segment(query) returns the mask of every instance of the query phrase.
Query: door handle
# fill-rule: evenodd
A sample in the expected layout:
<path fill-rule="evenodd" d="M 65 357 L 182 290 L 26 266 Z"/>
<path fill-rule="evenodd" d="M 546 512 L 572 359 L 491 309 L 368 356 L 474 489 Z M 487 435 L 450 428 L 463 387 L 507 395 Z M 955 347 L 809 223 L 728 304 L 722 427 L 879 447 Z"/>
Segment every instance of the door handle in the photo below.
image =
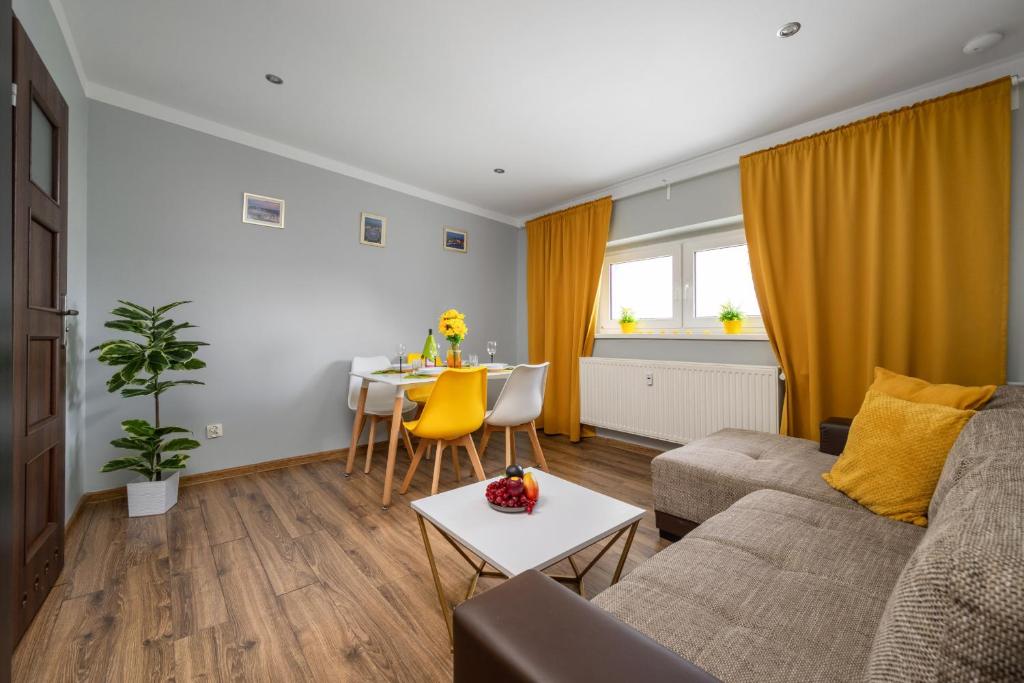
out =
<path fill-rule="evenodd" d="M 67 295 L 62 293 L 60 302 L 62 306 L 55 313 L 62 318 L 61 347 L 66 349 L 68 333 L 70 330 L 67 319 L 71 317 L 79 316 L 79 310 L 67 307 Z"/>

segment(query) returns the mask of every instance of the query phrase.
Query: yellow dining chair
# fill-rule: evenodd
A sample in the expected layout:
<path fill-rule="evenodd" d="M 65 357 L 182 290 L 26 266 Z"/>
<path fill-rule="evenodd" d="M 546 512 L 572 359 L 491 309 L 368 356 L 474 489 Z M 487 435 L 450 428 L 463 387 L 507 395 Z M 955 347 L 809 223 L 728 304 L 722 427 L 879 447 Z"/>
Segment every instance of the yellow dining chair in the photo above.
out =
<path fill-rule="evenodd" d="M 484 367 L 468 369 L 449 369 L 440 374 L 419 419 L 404 422 L 406 429 L 414 435 L 420 438 L 407 474 L 400 490 L 402 494 L 406 493 L 426 449 L 433 443 L 436 447 L 431 495 L 437 494 L 444 449 L 450 445 L 452 449 L 453 464 L 457 481 L 461 481 L 458 450 L 460 445 L 466 449 L 478 481 L 485 479 L 481 463 L 471 436 L 483 424 L 487 400 L 487 371 Z"/>

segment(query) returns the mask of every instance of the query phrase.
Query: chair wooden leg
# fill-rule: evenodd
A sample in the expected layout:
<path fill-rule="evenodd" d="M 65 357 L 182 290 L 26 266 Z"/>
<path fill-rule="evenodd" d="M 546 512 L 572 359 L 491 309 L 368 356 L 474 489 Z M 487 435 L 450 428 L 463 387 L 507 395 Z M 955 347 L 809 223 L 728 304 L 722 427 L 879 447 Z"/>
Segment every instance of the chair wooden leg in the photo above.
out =
<path fill-rule="evenodd" d="M 435 495 L 438 493 L 439 485 L 440 473 L 443 460 L 443 455 L 445 442 L 442 440 L 438 440 L 436 449 L 433 475 L 431 491 L 431 495 Z"/>
<path fill-rule="evenodd" d="M 461 470 L 459 460 L 458 444 L 452 443 L 450 447 L 454 471 L 457 482 L 461 482 Z"/>
<path fill-rule="evenodd" d="M 377 424 L 380 419 L 376 416 L 371 416 L 369 428 L 369 433 L 366 451 L 364 469 L 364 473 L 369 473 L 371 468 L 371 464 L 375 438 L 375 432 Z"/>
<path fill-rule="evenodd" d="M 504 429 L 505 439 L 505 464 L 506 468 L 510 466 L 514 463 L 512 447 L 512 433 L 511 428 L 506 426 Z"/>
<path fill-rule="evenodd" d="M 483 432 L 479 448 L 479 455 L 486 457 L 486 451 L 492 429 L 489 425 L 485 423 L 483 427 Z"/>
<path fill-rule="evenodd" d="M 531 421 L 527 426 L 527 432 L 529 436 L 533 450 L 534 457 L 535 461 L 543 471 L 548 472 L 549 470 L 541 447 L 536 429 L 535 422 Z"/>
<path fill-rule="evenodd" d="M 421 439 L 415 452 L 407 474 L 401 486 L 400 493 L 405 494 L 409 487 L 422 458 L 424 452 L 428 445 L 428 439 Z"/>
<path fill-rule="evenodd" d="M 478 481 L 484 480 L 485 476 L 480 459 L 472 439 L 471 435 L 466 435 L 460 440 L 462 444 L 466 449 L 468 454 L 476 477 Z"/>
<path fill-rule="evenodd" d="M 517 428 L 514 427 L 510 429 L 510 439 L 512 458 L 512 464 L 517 464 L 518 456 L 517 449 L 517 445 L 516 438 Z"/>
<path fill-rule="evenodd" d="M 408 431 L 403 424 L 401 428 L 401 431 L 403 439 L 403 443 L 409 457 L 412 458 L 414 454 L 414 451 Z"/>

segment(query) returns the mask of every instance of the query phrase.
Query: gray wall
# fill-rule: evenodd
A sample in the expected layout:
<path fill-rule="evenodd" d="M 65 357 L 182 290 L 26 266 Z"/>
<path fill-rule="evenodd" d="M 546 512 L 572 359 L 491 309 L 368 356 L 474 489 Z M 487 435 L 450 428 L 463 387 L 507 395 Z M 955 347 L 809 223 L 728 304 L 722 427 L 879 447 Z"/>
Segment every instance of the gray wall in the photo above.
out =
<path fill-rule="evenodd" d="M 200 326 L 193 335 L 212 344 L 200 354 L 210 367 L 196 374 L 208 386 L 173 390 L 162 403 L 163 420 L 194 430 L 203 444 L 188 466 L 193 473 L 348 446 L 352 416 L 346 405 L 349 361 L 354 355 L 393 355 L 399 341 L 416 352 L 443 309 L 455 307 L 466 313 L 470 330 L 464 352 L 482 354 L 487 338 L 499 341 L 499 357 L 511 357 L 516 347 L 516 230 L 509 226 L 93 101 L 89 121 L 90 160 L 89 311 L 88 342 L 90 346 L 110 336 L 102 325 L 117 297 L 152 305 L 179 298 L 195 300 L 178 314 Z M 119 420 L 152 414 L 150 401 L 107 395 L 104 385 L 109 369 L 90 358 L 87 367 L 89 450 L 85 465 L 87 491 L 123 484 L 128 475 L 101 475 L 97 469 L 112 453 L 106 444 L 119 433 Z M 284 231 L 240 223 L 242 193 L 246 191 L 282 198 L 287 201 Z M 387 248 L 381 249 L 358 244 L 358 221 L 361 210 L 387 216 Z M 469 231 L 469 254 L 462 255 L 441 249 L 442 225 L 459 226 Z M 223 422 L 226 436 L 206 441 L 205 424 Z"/>
<path fill-rule="evenodd" d="M 86 260 L 87 238 L 87 137 L 89 104 L 50 4 L 43 0 L 14 0 L 13 9 L 69 106 L 68 261 L 68 306 L 82 311 L 78 319 L 71 319 L 67 353 L 67 409 L 65 483 L 66 515 L 71 515 L 84 489 L 82 462 L 86 451 L 85 430 L 85 398 L 82 391 L 85 383 L 85 342 L 87 275 Z"/>

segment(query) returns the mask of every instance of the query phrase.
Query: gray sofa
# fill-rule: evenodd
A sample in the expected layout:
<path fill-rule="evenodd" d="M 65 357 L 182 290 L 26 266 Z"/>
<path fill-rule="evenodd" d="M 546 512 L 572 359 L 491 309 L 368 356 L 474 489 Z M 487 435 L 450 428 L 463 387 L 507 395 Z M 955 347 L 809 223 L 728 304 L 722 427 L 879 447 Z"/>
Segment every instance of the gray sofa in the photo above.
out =
<path fill-rule="evenodd" d="M 877 516 L 826 485 L 820 476 L 835 461 L 814 442 L 729 429 L 660 456 L 652 464 L 656 505 L 661 519 L 686 520 L 700 525 L 587 603 L 549 615 L 546 628 L 556 634 L 564 617 L 566 624 L 582 622 L 586 610 L 601 610 L 712 676 L 725 681 L 843 681 L 1024 680 L 1024 387 L 1001 387 L 989 404 L 968 422 L 949 455 L 929 509 L 929 526 L 923 528 Z M 488 615 L 472 614 L 474 600 L 466 603 L 463 627 L 481 623 Z M 635 680 L 644 680 L 644 657 L 635 657 Z M 571 665 L 566 649 L 559 658 L 560 671 Z M 514 579 L 493 591 L 516 591 Z M 456 679 L 460 644 L 456 639 Z"/>

